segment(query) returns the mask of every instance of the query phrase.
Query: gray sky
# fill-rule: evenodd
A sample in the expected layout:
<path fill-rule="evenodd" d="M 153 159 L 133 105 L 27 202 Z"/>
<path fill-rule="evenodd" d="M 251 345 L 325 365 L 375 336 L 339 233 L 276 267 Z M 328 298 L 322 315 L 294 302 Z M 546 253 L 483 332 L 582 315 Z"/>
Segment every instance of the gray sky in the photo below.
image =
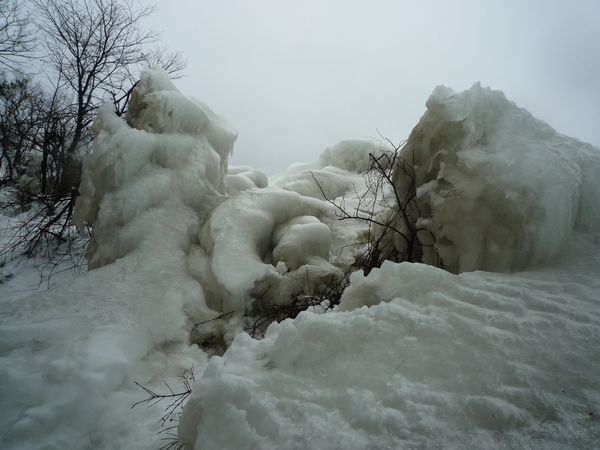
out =
<path fill-rule="evenodd" d="M 292 162 L 314 162 L 325 148 L 341 140 L 377 136 L 377 131 L 397 143 L 407 138 L 425 110 L 425 102 L 435 87 L 441 84 L 457 90 L 467 89 L 476 81 L 505 93 L 507 97 L 560 132 L 600 146 L 600 0 L 412 0 L 408 2 L 397 0 L 158 0 L 158 11 L 142 25 L 163 31 L 162 42 L 173 50 L 183 50 L 188 60 L 187 77 L 175 82 L 183 93 L 197 97 L 231 120 L 240 133 L 230 164 L 248 164 L 271 175 L 284 171 Z"/>

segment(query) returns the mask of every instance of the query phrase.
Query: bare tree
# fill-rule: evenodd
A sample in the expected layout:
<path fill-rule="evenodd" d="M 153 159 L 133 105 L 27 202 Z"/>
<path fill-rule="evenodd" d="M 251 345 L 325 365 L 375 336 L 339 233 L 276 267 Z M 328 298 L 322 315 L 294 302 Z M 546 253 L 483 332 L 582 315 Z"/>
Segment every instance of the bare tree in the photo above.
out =
<path fill-rule="evenodd" d="M 139 76 L 140 71 L 152 64 L 162 64 L 174 72 L 182 71 L 186 64 L 179 53 L 169 53 L 165 49 L 148 47 L 158 41 L 159 33 L 152 30 L 142 30 L 140 20 L 154 12 L 156 7 L 144 7 L 136 8 L 131 0 L 32 0 L 36 11 L 35 21 L 45 34 L 45 45 L 49 65 L 57 74 L 57 88 L 72 94 L 76 109 L 73 136 L 65 152 L 67 168 L 65 172 L 65 188 L 73 188 L 73 181 L 78 181 L 78 162 L 75 155 L 98 107 L 109 98 L 113 100 L 117 111 L 122 112 L 124 108 L 122 102 L 128 100 L 128 95 Z"/>
<path fill-rule="evenodd" d="M 12 172 L 11 183 L 17 193 L 2 206 L 15 211 L 32 210 L 25 220 L 15 221 L 14 236 L 0 251 L 0 256 L 23 249 L 26 254 L 34 254 L 38 248 L 47 248 L 51 242 L 64 244 L 72 241 L 73 230 L 70 224 L 81 176 L 81 164 L 93 136 L 89 128 L 97 109 L 106 101 L 113 101 L 117 114 L 125 112 L 129 94 L 143 70 L 151 65 L 161 65 L 177 77 L 186 64 L 179 53 L 172 53 L 156 45 L 160 33 L 141 29 L 140 20 L 155 11 L 154 7 L 137 6 L 132 0 L 29 0 L 32 6 L 32 18 L 43 37 L 40 51 L 45 57 L 42 61 L 50 84 L 41 92 L 29 83 L 18 85 L 1 78 L 0 85 L 10 96 L 0 96 L 0 106 L 16 114 L 8 120 L 0 120 L 0 142 L 3 146 L 0 156 L 0 172 Z M 39 107 L 19 109 L 18 100 L 21 106 L 39 102 Z M 16 3 L 23 0 L 0 0 L 0 5 Z M 24 113 L 35 112 L 31 118 Z M 21 93 L 27 102 L 20 100 Z"/>
<path fill-rule="evenodd" d="M 32 0 L 36 10 L 36 23 L 45 33 L 45 48 L 49 65 L 57 74 L 56 88 L 71 95 L 76 108 L 74 120 L 74 132 L 65 152 L 64 191 L 74 187 L 79 180 L 79 160 L 74 156 L 92 120 L 94 111 L 99 107 L 108 93 L 121 89 L 130 78 L 130 66 L 143 61 L 142 46 L 153 42 L 158 38 L 154 31 L 141 31 L 138 20 L 153 12 L 153 8 L 134 10 L 131 3 L 114 0 Z"/>
<path fill-rule="evenodd" d="M 22 65 L 26 60 L 32 57 L 32 51 L 34 47 L 34 34 L 30 27 L 30 20 L 29 16 L 23 9 L 23 5 L 21 0 L 0 0 L 0 70 L 8 70 L 21 73 Z"/>
<path fill-rule="evenodd" d="M 8 185 L 13 183 L 26 173 L 28 156 L 32 148 L 32 142 L 37 134 L 37 127 L 35 113 L 39 111 L 35 93 L 32 89 L 28 78 L 18 78 L 14 80 L 9 80 L 3 77 L 0 81 L 0 186 Z"/>

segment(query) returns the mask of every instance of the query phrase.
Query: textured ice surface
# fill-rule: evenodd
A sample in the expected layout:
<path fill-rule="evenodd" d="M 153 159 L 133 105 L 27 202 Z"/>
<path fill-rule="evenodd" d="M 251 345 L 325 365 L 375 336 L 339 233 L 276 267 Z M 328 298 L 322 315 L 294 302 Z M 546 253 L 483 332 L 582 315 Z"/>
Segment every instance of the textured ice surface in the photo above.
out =
<path fill-rule="evenodd" d="M 600 170 L 600 152 L 589 144 L 558 134 L 548 125 L 506 99 L 503 93 L 475 84 L 471 89 L 459 93 L 442 86 L 437 87 L 427 102 L 427 111 L 412 132 L 401 154 L 415 169 L 419 211 L 412 213 L 421 231 L 418 236 L 426 246 L 426 262 L 434 262 L 439 255 L 448 271 L 459 272 L 476 270 L 513 271 L 553 261 L 564 247 L 574 227 L 596 230 L 600 228 L 600 208 L 597 201 L 600 194 L 597 176 Z M 400 192 L 406 191 L 407 178 L 400 171 L 396 176 Z"/>

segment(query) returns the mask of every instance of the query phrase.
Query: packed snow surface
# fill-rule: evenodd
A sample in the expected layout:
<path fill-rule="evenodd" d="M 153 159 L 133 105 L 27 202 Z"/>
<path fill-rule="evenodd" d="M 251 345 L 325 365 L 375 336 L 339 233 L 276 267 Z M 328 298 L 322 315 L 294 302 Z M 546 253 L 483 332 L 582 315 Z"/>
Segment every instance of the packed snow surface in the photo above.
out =
<path fill-rule="evenodd" d="M 573 244 L 577 252 L 552 268 L 509 275 L 475 272 L 457 276 L 427 265 L 388 262 L 365 277 L 357 272 L 342 299 L 341 309 L 352 311 L 324 314 L 304 312 L 295 319 L 271 325 L 262 342 L 240 333 L 224 356 L 212 358 L 185 409 L 180 425 L 180 435 L 189 448 L 234 449 L 293 449 L 322 448 L 350 449 L 447 448 L 465 449 L 530 448 L 538 449 L 593 448 L 600 443 L 600 424 L 596 415 L 600 398 L 598 371 L 600 364 L 600 311 L 598 298 L 600 261 L 597 252 L 589 250 L 589 241 L 585 239 Z"/>
<path fill-rule="evenodd" d="M 442 261 L 446 270 L 426 264 L 387 261 L 367 274 L 355 269 L 339 305 L 331 310 L 326 302 L 265 329 L 261 341 L 245 333 L 248 318 L 285 304 L 295 295 L 312 295 L 341 282 L 363 251 L 370 232 L 364 221 L 338 220 L 340 204 L 352 214 L 385 216 L 389 198 L 368 211 L 361 210 L 371 192 L 363 175 L 372 162 L 369 156 L 391 154 L 390 146 L 368 141 L 343 141 L 325 150 L 316 164 L 297 164 L 272 179 L 253 167 L 227 167 L 236 134 L 230 123 L 203 103 L 179 93 L 162 70 L 146 71 L 134 92 L 126 121 L 103 107 L 94 124 L 93 155 L 86 161 L 75 218 L 78 225 L 92 224 L 93 236 L 88 252 L 89 272 L 73 281 L 23 299 L 6 291 L 16 280 L 0 283 L 0 447 L 10 449 L 159 449 L 164 443 L 158 422 L 164 412 L 160 405 L 130 407 L 147 396 L 134 382 L 160 393 L 169 393 L 164 381 L 178 391 L 177 376 L 194 366 L 197 380 L 178 424 L 178 438 L 186 449 L 589 449 L 600 448 L 600 251 L 600 150 L 559 134 L 495 91 L 476 85 L 461 94 L 444 87 L 436 88 L 401 154 L 415 171 L 394 173 L 395 193 L 409 192 L 413 181 L 416 197 L 407 214 L 419 231 L 425 262 Z"/>

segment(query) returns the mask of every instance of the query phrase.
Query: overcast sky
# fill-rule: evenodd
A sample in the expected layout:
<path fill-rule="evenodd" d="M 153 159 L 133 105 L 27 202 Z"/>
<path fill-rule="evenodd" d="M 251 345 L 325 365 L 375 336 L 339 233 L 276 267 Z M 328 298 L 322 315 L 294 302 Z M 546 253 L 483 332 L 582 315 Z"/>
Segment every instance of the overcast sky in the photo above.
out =
<path fill-rule="evenodd" d="M 271 175 L 284 171 L 292 162 L 314 162 L 325 148 L 341 140 L 376 136 L 378 132 L 398 143 L 406 138 L 425 110 L 425 101 L 436 86 L 442 84 L 457 90 L 467 89 L 476 81 L 505 93 L 507 97 L 560 132 L 600 146 L 600 0 L 413 0 L 408 2 L 397 0 L 158 0 L 156 13 L 142 25 L 163 31 L 162 42 L 174 50 L 183 50 L 188 60 L 187 77 L 175 82 L 182 92 L 200 99 L 231 120 L 240 133 L 230 164 L 250 165 Z"/>

